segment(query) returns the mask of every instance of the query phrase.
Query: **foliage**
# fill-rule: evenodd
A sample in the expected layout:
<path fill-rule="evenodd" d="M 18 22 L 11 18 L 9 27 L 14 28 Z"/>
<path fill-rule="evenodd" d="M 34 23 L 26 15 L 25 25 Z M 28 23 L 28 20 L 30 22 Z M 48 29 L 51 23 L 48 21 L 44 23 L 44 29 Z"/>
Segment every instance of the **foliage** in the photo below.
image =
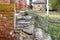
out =
<path fill-rule="evenodd" d="M 29 5 L 31 10 L 33 8 L 32 4 L 32 0 L 29 0 Z"/>
<path fill-rule="evenodd" d="M 32 3 L 32 0 L 29 0 L 29 4 L 31 7 Z"/>
<path fill-rule="evenodd" d="M 50 5 L 53 9 L 57 9 L 58 11 L 60 8 L 60 0 L 50 0 Z"/>
<path fill-rule="evenodd" d="M 60 21 L 60 19 L 58 18 L 56 18 L 44 17 L 37 15 L 35 18 L 36 24 L 35 22 L 35 26 L 37 26 L 37 27 L 42 29 L 43 30 L 47 33 L 50 34 L 53 40 L 60 40 L 60 23 L 56 22 L 59 21 Z M 53 24 L 52 22 L 53 20 Z M 55 19 L 56 19 L 56 20 L 55 21 Z M 58 24 L 57 25 L 57 23 L 58 23 Z"/>
<path fill-rule="evenodd" d="M 27 16 L 28 14 L 29 13 L 25 11 L 24 14 L 24 16 Z"/>

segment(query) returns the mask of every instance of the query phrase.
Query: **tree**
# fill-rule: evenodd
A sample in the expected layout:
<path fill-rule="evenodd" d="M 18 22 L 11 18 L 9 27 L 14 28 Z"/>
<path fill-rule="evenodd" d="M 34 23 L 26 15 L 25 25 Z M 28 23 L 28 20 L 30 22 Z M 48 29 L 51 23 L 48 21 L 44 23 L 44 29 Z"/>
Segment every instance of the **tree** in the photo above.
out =
<path fill-rule="evenodd" d="M 29 0 L 29 5 L 31 10 L 33 8 L 32 4 L 32 0 Z"/>
<path fill-rule="evenodd" d="M 32 5 L 32 0 L 29 0 L 29 5 Z"/>
<path fill-rule="evenodd" d="M 50 7 L 52 7 L 52 9 L 60 10 L 60 0 L 50 0 Z"/>

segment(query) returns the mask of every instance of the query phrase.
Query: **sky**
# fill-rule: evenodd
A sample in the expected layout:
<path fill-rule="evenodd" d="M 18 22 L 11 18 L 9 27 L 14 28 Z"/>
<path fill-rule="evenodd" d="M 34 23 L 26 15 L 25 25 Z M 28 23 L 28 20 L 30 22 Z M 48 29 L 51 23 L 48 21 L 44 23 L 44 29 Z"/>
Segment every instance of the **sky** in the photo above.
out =
<path fill-rule="evenodd" d="M 29 5 L 29 0 L 27 0 L 27 5 Z M 36 1 L 37 0 L 32 0 L 32 2 Z"/>

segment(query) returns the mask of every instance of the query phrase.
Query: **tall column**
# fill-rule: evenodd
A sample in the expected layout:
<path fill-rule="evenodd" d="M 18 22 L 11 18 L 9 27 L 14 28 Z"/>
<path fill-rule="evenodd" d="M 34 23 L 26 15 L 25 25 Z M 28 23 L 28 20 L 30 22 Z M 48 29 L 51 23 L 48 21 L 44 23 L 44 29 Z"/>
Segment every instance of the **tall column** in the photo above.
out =
<path fill-rule="evenodd" d="M 47 17 L 49 14 L 49 0 L 47 0 Z"/>

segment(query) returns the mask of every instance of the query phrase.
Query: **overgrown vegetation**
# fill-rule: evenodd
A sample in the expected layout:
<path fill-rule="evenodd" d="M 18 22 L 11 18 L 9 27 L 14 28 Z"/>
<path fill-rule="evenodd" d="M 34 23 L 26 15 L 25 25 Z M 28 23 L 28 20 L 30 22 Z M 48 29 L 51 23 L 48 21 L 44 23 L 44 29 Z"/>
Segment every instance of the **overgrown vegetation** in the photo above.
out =
<path fill-rule="evenodd" d="M 50 5 L 53 9 L 60 10 L 60 0 L 50 0 Z"/>
<path fill-rule="evenodd" d="M 42 28 L 40 29 L 45 30 L 43 31 L 51 35 L 52 39 L 53 40 L 60 40 L 60 22 L 57 21 L 60 21 L 60 19 L 56 17 L 57 18 L 48 17 L 44 17 L 37 15 L 35 17 L 35 25 L 38 25 L 35 27 Z"/>
<path fill-rule="evenodd" d="M 24 12 L 24 16 L 30 15 L 28 13 L 28 12 Z"/>

